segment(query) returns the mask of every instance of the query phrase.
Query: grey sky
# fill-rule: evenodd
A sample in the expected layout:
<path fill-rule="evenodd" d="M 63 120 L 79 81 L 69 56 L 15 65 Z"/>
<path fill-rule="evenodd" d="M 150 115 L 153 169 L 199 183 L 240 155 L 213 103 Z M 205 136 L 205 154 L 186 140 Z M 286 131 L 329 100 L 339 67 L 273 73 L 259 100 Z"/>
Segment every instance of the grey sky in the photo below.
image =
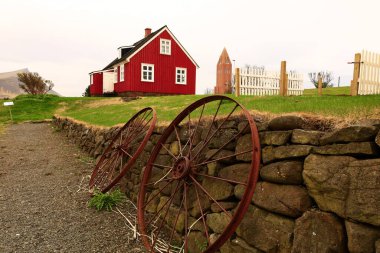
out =
<path fill-rule="evenodd" d="M 247 64 L 264 66 L 270 70 L 279 70 L 281 60 L 287 60 L 288 68 L 304 73 L 306 87 L 310 87 L 307 76 L 308 71 L 332 70 L 335 77 L 342 76 L 342 84 L 348 84 L 351 78 L 353 66 L 346 63 L 352 61 L 355 53 L 365 49 L 380 53 L 380 1 L 376 0 L 325 0 L 313 1 L 303 0 L 279 1 L 272 0 L 252 1 L 236 0 L 232 1 L 214 0 L 170 1 L 82 0 L 23 0 L 0 0 L 0 72 L 10 71 L 26 67 L 31 71 L 39 72 L 44 78 L 52 80 L 55 84 L 55 90 L 65 96 L 80 96 L 89 82 L 88 72 L 103 68 L 117 56 L 117 47 L 131 44 L 142 38 L 146 27 L 151 27 L 153 31 L 164 25 L 168 26 L 201 67 L 197 72 L 197 93 L 203 93 L 206 88 L 212 88 L 215 83 L 216 62 L 225 45 L 231 58 L 236 60 L 236 67 Z"/>

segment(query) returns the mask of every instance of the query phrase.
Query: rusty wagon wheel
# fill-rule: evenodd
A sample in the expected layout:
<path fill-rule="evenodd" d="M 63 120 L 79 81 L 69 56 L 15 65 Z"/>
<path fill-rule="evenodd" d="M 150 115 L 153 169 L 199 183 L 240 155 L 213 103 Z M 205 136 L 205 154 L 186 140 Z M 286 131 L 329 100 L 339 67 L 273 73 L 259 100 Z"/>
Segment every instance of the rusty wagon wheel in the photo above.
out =
<path fill-rule="evenodd" d="M 140 232 L 145 246 L 149 252 L 216 252 L 235 231 L 248 208 L 252 198 L 258 177 L 260 158 L 260 146 L 257 128 L 250 114 L 241 104 L 226 96 L 209 96 L 196 101 L 181 112 L 166 129 L 153 150 L 143 174 L 138 201 L 138 219 Z"/>
<path fill-rule="evenodd" d="M 134 115 L 117 133 L 113 138 L 96 165 L 92 173 L 89 185 L 90 193 L 92 193 L 96 190 L 100 191 L 104 193 L 111 189 L 126 173 L 136 160 L 151 136 L 156 122 L 156 111 L 152 108 L 148 107 L 143 109 Z"/>

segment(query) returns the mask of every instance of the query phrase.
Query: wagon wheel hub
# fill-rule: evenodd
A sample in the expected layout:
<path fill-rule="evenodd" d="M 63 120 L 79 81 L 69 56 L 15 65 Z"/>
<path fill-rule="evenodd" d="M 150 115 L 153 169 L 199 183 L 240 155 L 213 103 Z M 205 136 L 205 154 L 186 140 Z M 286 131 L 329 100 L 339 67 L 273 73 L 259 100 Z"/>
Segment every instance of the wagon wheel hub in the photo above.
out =
<path fill-rule="evenodd" d="M 177 180 L 180 179 L 186 178 L 189 174 L 191 170 L 190 159 L 189 161 L 188 157 L 180 157 L 175 163 L 172 172 L 173 178 Z"/>

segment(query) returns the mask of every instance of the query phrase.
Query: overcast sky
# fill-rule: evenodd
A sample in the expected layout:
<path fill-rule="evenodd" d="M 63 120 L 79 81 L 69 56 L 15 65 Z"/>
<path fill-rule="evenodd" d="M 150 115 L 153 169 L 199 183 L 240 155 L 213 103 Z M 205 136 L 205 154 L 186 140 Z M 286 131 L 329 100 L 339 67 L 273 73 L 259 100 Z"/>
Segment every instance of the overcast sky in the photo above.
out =
<path fill-rule="evenodd" d="M 231 59 L 235 59 L 235 66 L 240 67 L 246 64 L 264 66 L 269 70 L 279 70 L 281 60 L 286 60 L 288 70 L 295 70 L 304 74 L 305 86 L 310 88 L 307 73 L 312 71 L 329 70 L 334 73 L 336 84 L 338 75 L 342 77 L 341 84 L 348 85 L 351 79 L 353 66 L 346 63 L 353 60 L 354 54 L 364 49 L 380 53 L 380 0 L 292 0 L 288 1 L 274 0 L 213 0 L 169 1 L 147 0 L 143 1 L 111 0 L 0 0 L 0 72 L 4 72 L 24 68 L 40 73 L 44 78 L 52 80 L 55 84 L 55 90 L 65 96 L 80 96 L 89 82 L 89 72 L 103 68 L 117 56 L 117 47 L 124 45 L 129 45 L 144 37 L 144 28 L 149 27 L 154 31 L 166 24 L 200 66 L 197 72 L 197 93 L 202 94 L 206 89 L 215 86 L 216 64 L 223 47 L 226 47 Z"/>

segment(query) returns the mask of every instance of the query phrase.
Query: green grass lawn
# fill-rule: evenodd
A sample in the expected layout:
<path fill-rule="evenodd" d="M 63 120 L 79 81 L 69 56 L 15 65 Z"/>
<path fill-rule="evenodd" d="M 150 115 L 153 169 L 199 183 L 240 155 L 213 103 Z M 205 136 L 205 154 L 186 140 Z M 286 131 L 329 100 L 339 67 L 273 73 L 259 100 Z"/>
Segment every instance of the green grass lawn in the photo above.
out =
<path fill-rule="evenodd" d="M 126 103 L 127 102 L 121 102 L 119 98 L 85 98 L 81 97 L 75 98 L 57 97 L 49 95 L 45 96 L 30 96 L 22 95 L 13 100 L 15 105 L 12 107 L 12 111 L 14 122 L 22 122 L 28 120 L 34 120 L 49 119 L 56 113 L 60 115 L 69 117 L 92 124 L 102 126 L 112 126 L 116 124 L 125 123 L 133 115 L 138 111 L 145 107 L 150 106 L 156 109 L 159 122 L 170 122 L 183 109 L 191 103 L 205 96 L 206 95 L 193 95 L 150 97 L 146 97 Z M 323 96 L 318 96 L 316 89 L 305 90 L 305 95 L 285 97 L 275 96 L 258 97 L 250 96 L 241 96 L 237 98 L 231 96 L 242 104 L 249 110 L 254 110 L 278 114 L 286 113 L 299 112 L 330 116 L 357 118 L 380 118 L 380 95 L 360 96 L 353 97 L 349 96 L 349 87 L 323 89 Z M 0 106 L 0 124 L 10 123 L 8 108 Z M 204 114 L 210 114 L 214 113 L 215 109 L 211 108 Z"/>
<path fill-rule="evenodd" d="M 58 110 L 62 109 L 66 104 L 71 104 L 81 100 L 83 104 L 92 102 L 103 98 L 86 98 L 60 97 L 52 95 L 38 95 L 34 96 L 30 95 L 21 95 L 12 100 L 3 100 L 3 102 L 10 101 L 14 101 L 14 106 L 4 107 L 2 102 L 0 108 L 0 124 L 10 123 L 10 115 L 9 110 L 10 108 L 13 116 L 13 122 L 17 123 L 26 121 L 35 120 L 51 119 L 53 114 Z"/>
<path fill-rule="evenodd" d="M 322 95 L 350 95 L 350 86 L 346 86 L 344 87 L 336 87 L 326 88 L 322 89 Z M 318 89 L 306 89 L 304 90 L 304 94 L 305 96 L 314 95 L 318 95 Z"/>

